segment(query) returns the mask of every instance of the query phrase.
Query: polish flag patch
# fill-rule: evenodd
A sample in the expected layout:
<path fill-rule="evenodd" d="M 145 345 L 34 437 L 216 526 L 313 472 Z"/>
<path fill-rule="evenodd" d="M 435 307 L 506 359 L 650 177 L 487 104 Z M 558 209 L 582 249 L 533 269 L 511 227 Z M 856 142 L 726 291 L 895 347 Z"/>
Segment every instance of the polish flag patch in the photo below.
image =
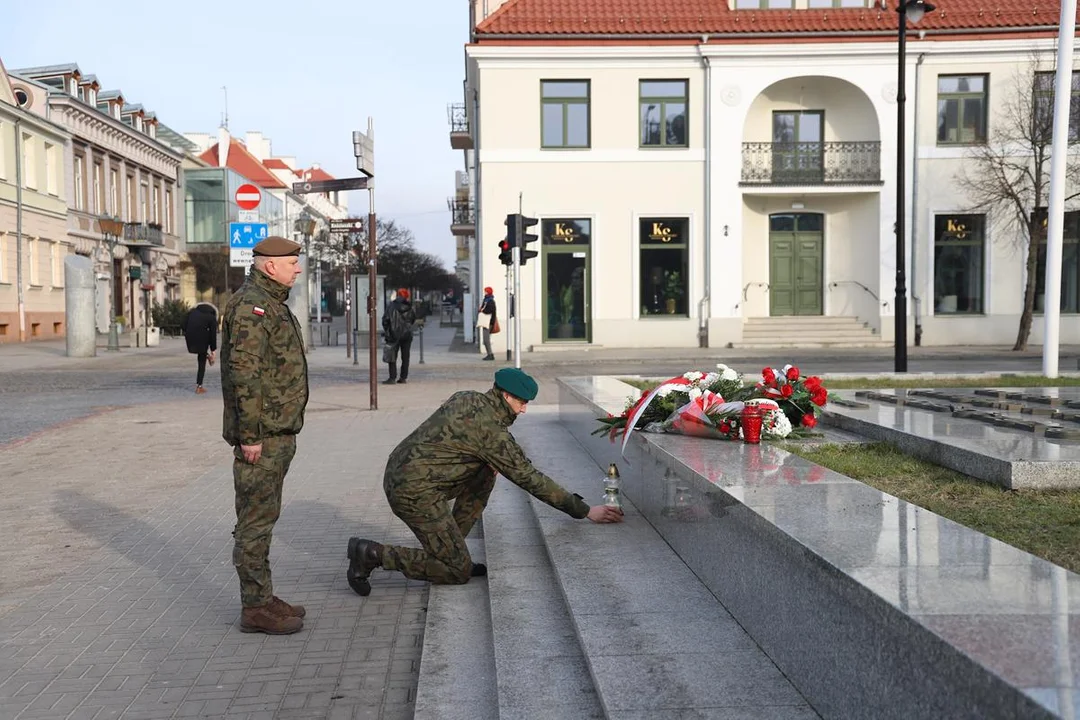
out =
<path fill-rule="evenodd" d="M 258 306 L 253 306 L 253 314 L 260 316 L 264 316 L 265 312 L 266 311 L 262 308 Z"/>

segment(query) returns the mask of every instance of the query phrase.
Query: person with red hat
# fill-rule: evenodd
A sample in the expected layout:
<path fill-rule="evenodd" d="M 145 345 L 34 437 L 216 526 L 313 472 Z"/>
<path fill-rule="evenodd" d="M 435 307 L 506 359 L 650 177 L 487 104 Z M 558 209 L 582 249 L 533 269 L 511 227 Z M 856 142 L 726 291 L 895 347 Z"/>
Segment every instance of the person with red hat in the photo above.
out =
<path fill-rule="evenodd" d="M 490 286 L 484 288 L 484 297 L 481 304 L 477 320 L 477 328 L 486 354 L 482 359 L 486 361 L 491 361 L 495 360 L 491 344 L 491 335 L 499 331 L 495 300 L 493 294 L 493 290 Z"/>
<path fill-rule="evenodd" d="M 382 384 L 406 384 L 409 371 L 412 331 L 416 316 L 411 304 L 409 289 L 399 288 L 396 292 L 395 297 L 388 307 L 382 321 L 386 344 L 384 348 L 383 359 L 388 365 L 389 372 L 388 379 Z M 401 370 L 399 378 L 397 371 L 397 356 L 400 351 L 401 358 Z"/>

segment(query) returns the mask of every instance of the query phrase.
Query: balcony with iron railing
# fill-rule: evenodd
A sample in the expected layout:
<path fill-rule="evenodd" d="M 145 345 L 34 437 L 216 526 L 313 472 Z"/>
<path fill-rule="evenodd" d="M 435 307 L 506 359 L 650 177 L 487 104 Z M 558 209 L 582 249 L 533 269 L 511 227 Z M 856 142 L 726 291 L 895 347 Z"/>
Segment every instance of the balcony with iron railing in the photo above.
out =
<path fill-rule="evenodd" d="M 464 199 L 448 198 L 448 206 L 451 212 L 451 233 L 456 236 L 469 235 L 475 235 L 476 229 L 476 217 L 475 204 L 470 200 Z"/>
<path fill-rule="evenodd" d="M 124 224 L 124 242 L 129 245 L 134 244 L 146 244 L 160 246 L 164 245 L 161 225 L 154 223 L 143 223 L 129 222 Z"/>
<path fill-rule="evenodd" d="M 881 143 L 877 141 L 836 141 L 832 142 L 791 142 L 787 143 L 743 142 L 742 159 L 741 186 L 881 186 Z"/>
<path fill-rule="evenodd" d="M 450 103 L 447 108 L 450 131 L 451 148 L 457 150 L 471 150 L 474 146 L 469 124 L 468 114 L 464 103 Z"/>

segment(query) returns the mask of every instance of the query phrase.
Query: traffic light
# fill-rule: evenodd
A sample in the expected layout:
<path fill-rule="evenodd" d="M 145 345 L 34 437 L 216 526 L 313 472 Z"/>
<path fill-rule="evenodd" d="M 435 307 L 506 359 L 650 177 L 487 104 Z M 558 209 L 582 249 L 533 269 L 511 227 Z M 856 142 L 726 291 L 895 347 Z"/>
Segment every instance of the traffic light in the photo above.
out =
<path fill-rule="evenodd" d="M 528 249 L 528 244 L 538 240 L 538 235 L 534 233 L 528 233 L 527 229 L 538 224 L 538 219 L 529 217 L 522 215 L 518 215 L 517 218 L 519 225 L 519 229 L 517 235 L 521 265 L 525 265 L 528 260 L 537 256 L 539 252 Z"/>
<path fill-rule="evenodd" d="M 502 264 L 506 266 L 510 266 L 513 264 L 512 249 L 513 247 L 508 239 L 503 239 L 498 244 L 500 252 L 499 259 Z"/>

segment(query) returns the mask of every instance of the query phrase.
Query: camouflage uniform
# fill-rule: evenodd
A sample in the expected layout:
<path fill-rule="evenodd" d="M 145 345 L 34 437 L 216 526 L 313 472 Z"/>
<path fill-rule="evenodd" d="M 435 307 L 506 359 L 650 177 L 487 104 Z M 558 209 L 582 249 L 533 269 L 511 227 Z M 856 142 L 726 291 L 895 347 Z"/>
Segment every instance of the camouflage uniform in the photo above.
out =
<path fill-rule="evenodd" d="M 280 512 L 283 481 L 295 453 L 297 433 L 301 430 L 308 397 L 307 368 L 300 325 L 285 304 L 290 289 L 253 268 L 245 283 L 230 300 L 223 314 L 221 353 L 221 375 L 224 404 L 223 438 L 235 448 L 233 468 L 237 522 L 234 531 L 233 563 L 240 579 L 242 604 L 246 608 L 270 604 L 273 596 L 269 556 L 272 531 Z M 261 457 L 255 465 L 245 462 L 240 445 L 254 445 L 262 443 Z"/>
<path fill-rule="evenodd" d="M 464 539 L 483 512 L 494 484 L 496 471 L 547 504 L 580 519 L 587 515 L 590 507 L 577 495 L 570 493 L 534 467 L 508 430 L 516 416 L 496 387 L 485 393 L 466 391 L 457 393 L 395 448 L 388 461 L 384 477 L 384 489 L 393 512 L 413 530 L 424 549 L 384 545 L 382 563 L 384 569 L 401 571 L 406 577 L 444 584 L 460 584 L 468 581 L 473 566 Z M 454 500 L 452 512 L 448 501 Z"/>

